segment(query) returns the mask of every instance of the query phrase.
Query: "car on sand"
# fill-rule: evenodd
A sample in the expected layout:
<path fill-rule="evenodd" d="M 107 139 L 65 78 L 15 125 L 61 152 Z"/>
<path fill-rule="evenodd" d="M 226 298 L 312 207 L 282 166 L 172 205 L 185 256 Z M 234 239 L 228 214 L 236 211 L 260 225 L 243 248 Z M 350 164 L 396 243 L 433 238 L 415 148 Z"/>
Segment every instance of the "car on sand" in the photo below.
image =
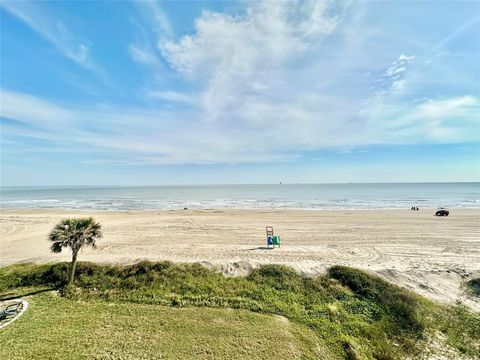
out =
<path fill-rule="evenodd" d="M 435 214 L 435 216 L 447 216 L 449 215 L 449 211 L 447 209 L 443 208 L 438 208 Z"/>

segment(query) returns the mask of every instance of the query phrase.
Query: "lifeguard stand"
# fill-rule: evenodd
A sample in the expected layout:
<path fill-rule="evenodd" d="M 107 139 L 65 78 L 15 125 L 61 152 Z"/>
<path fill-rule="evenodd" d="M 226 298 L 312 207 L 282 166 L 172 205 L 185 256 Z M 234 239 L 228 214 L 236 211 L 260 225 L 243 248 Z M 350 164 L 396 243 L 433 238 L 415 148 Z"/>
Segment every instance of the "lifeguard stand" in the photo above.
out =
<path fill-rule="evenodd" d="M 267 244 L 268 247 L 272 246 L 274 249 L 276 245 L 277 246 L 280 247 L 280 236 L 277 235 L 277 236 L 274 235 L 274 231 L 272 226 L 266 226 Z"/>

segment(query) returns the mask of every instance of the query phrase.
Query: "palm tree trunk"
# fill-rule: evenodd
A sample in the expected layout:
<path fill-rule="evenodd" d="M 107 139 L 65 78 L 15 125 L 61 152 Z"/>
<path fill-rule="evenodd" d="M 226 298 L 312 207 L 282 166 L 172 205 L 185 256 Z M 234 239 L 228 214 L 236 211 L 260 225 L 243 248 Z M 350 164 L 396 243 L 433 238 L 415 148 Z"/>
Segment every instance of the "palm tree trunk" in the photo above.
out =
<path fill-rule="evenodd" d="M 75 272 L 77 257 L 78 252 L 77 251 L 73 251 L 75 252 L 72 252 L 72 260 L 69 273 L 67 286 L 71 285 L 73 282 Z"/>

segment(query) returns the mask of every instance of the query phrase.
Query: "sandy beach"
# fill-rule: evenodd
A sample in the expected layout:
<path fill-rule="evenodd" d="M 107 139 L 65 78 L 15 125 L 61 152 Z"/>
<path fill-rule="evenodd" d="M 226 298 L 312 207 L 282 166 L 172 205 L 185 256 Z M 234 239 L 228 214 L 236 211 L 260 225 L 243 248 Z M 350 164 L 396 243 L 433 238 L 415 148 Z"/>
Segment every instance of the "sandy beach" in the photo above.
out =
<path fill-rule="evenodd" d="M 97 250 L 84 250 L 80 259 L 85 261 L 121 263 L 145 260 L 169 260 L 177 262 L 200 262 L 220 269 L 227 275 L 245 275 L 254 266 L 267 263 L 286 264 L 308 275 L 322 272 L 331 265 L 342 264 L 374 272 L 393 282 L 436 300 L 449 303 L 461 301 L 471 308 L 480 311 L 480 302 L 466 296 L 462 282 L 470 277 L 480 275 L 480 209 L 453 209 L 449 217 L 435 217 L 433 208 L 414 212 L 407 210 L 304 211 L 284 210 L 215 210 L 108 212 L 42 210 L 2 210 L 0 218 L 0 267 L 20 262 L 45 262 L 70 260 L 70 253 L 50 254 L 47 236 L 54 224 L 62 218 L 76 216 L 92 216 L 103 225 L 104 235 Z M 272 225 L 282 240 L 281 248 L 267 249 L 265 241 L 265 225 Z"/>

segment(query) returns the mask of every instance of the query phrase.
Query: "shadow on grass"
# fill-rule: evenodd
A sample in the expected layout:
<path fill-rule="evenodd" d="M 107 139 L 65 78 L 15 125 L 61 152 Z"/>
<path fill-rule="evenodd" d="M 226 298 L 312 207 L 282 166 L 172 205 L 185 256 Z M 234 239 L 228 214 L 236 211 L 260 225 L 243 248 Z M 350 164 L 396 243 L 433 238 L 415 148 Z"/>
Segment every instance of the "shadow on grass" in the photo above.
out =
<path fill-rule="evenodd" d="M 56 290 L 59 288 L 55 287 L 51 287 L 53 288 L 49 288 L 40 290 L 33 291 L 26 293 L 10 296 L 0 296 L 0 301 L 4 301 L 13 300 L 28 296 L 34 295 L 45 292 L 50 291 Z"/>

